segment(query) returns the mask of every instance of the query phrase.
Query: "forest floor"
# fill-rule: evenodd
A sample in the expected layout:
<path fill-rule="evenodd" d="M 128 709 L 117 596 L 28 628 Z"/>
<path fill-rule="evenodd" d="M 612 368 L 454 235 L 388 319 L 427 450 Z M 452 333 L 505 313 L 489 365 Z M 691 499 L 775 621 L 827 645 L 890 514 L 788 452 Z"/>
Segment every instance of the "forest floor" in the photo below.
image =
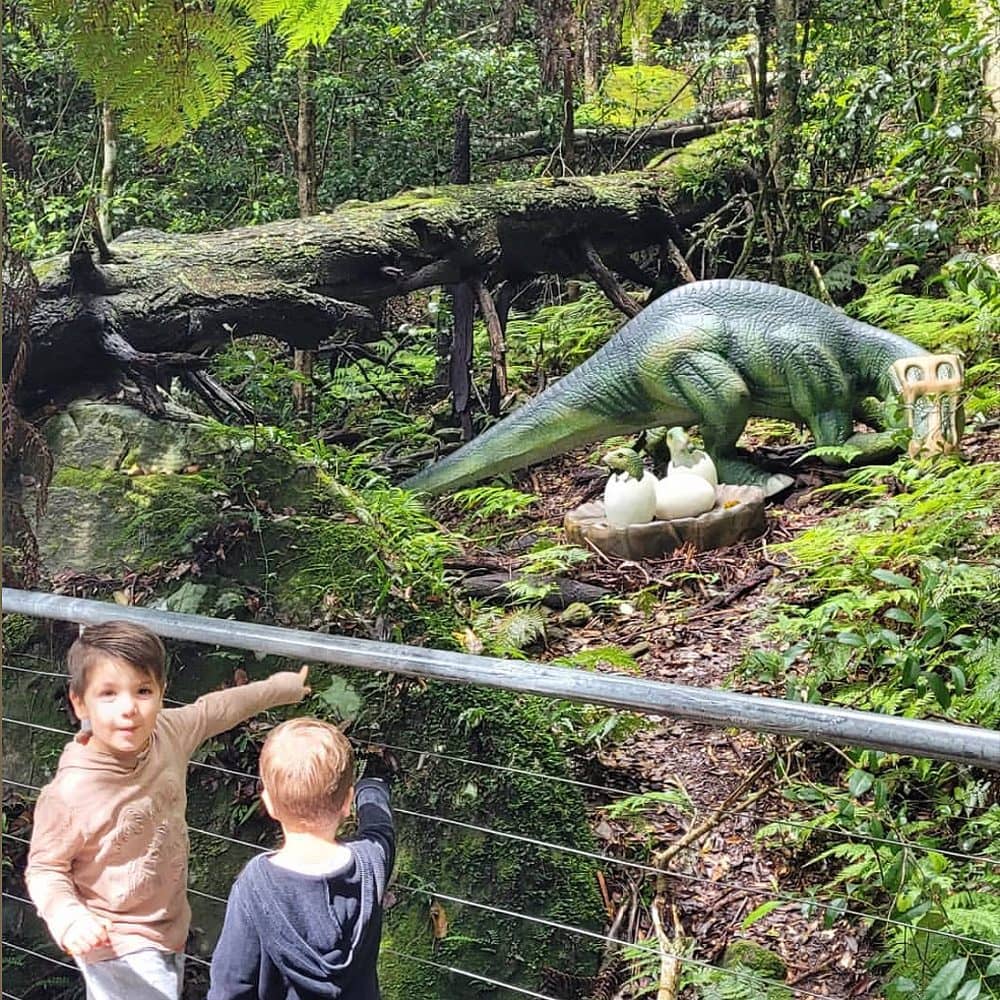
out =
<path fill-rule="evenodd" d="M 880 998 L 882 994 L 872 960 L 878 949 L 868 922 L 850 917 L 831 920 L 829 910 L 804 905 L 822 884 L 823 870 L 804 866 L 792 847 L 755 836 L 768 823 L 794 815 L 795 806 L 779 793 L 779 771 L 817 782 L 844 768 L 841 750 L 814 743 L 808 756 L 796 753 L 788 738 L 711 728 L 674 719 L 649 717 L 645 726 L 622 743 L 603 749 L 587 777 L 631 793 L 680 789 L 694 808 L 687 813 L 667 803 L 642 812 L 642 820 L 610 818 L 608 796 L 594 795 L 593 828 L 606 854 L 653 866 L 656 854 L 717 813 L 717 823 L 669 861 L 670 877 L 659 884 L 681 925 L 665 931 L 694 939 L 694 957 L 715 963 L 733 940 L 753 940 L 779 955 L 787 967 L 786 983 L 797 997 Z M 808 461 L 799 468 L 794 487 L 767 507 L 767 531 L 761 538 L 724 549 L 700 553 L 685 551 L 640 563 L 602 557 L 591 559 L 574 577 L 607 588 L 622 599 L 617 614 L 605 614 L 580 629 L 555 630 L 543 655 L 547 659 L 585 648 L 614 644 L 634 653 L 643 678 L 785 698 L 786 691 L 738 671 L 748 650 L 771 648 L 761 631 L 782 605 L 808 599 L 795 588 L 796 571 L 787 558 L 772 549 L 834 513 L 836 500 L 814 489 L 843 475 Z M 522 485 L 541 499 L 535 513 L 539 524 L 560 525 L 565 512 L 599 495 L 605 477 L 584 463 L 582 453 L 554 460 L 533 470 Z M 605 874 L 609 926 L 620 910 L 628 915 L 621 933 L 625 940 L 654 939 L 647 908 L 655 876 L 624 867 L 612 870 Z M 966 435 L 962 449 L 972 461 L 1000 461 L 1000 435 L 993 429 Z M 743 928 L 747 915 L 771 900 L 789 899 Z"/>

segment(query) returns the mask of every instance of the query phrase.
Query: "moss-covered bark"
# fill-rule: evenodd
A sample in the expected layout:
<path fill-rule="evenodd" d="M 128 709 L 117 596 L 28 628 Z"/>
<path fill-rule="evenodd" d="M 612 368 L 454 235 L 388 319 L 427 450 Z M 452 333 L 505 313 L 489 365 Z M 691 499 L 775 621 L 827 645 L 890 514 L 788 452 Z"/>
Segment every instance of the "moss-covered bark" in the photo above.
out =
<path fill-rule="evenodd" d="M 134 229 L 110 243 L 111 260 L 101 263 L 81 254 L 37 263 L 41 286 L 31 320 L 33 356 L 22 390 L 28 399 L 102 377 L 117 346 L 162 357 L 164 352 L 196 353 L 237 336 L 264 333 L 306 350 L 335 335 L 365 339 L 377 332 L 373 316 L 382 301 L 420 288 L 455 283 L 474 277 L 490 284 L 506 279 L 521 280 L 542 274 L 573 275 L 587 271 L 586 245 L 613 264 L 635 251 L 662 245 L 665 233 L 692 226 L 715 208 L 744 176 L 717 137 L 687 147 L 655 170 L 590 177 L 416 189 L 377 203 L 347 202 L 324 214 L 254 227 L 194 235 Z"/>

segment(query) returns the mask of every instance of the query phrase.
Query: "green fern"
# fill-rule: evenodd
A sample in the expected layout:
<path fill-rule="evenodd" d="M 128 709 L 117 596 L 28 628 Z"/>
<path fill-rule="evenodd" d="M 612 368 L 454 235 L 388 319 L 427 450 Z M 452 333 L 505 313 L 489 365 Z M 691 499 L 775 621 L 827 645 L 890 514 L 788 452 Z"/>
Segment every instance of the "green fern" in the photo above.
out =
<path fill-rule="evenodd" d="M 555 664 L 589 670 L 595 670 L 603 666 L 619 672 L 638 673 L 642 670 L 634 657 L 625 650 L 617 646 L 603 646 L 594 648 L 579 650 L 569 655 L 553 661 Z"/>
<path fill-rule="evenodd" d="M 559 375 L 580 364 L 602 345 L 621 324 L 621 316 L 595 285 L 583 285 L 582 295 L 574 301 L 544 306 L 529 316 L 514 315 L 510 318 L 505 334 L 510 358 L 519 359 L 523 370 L 530 358 L 532 368 L 544 375 Z M 479 355 L 488 357 L 490 352 L 486 349 Z"/>
<path fill-rule="evenodd" d="M 970 714 L 981 726 L 996 728 L 1000 727 L 1000 641 L 986 639 L 969 652 L 965 664 L 966 676 L 971 692 L 967 706 Z"/>
<path fill-rule="evenodd" d="M 120 112 L 124 126 L 139 133 L 152 146 L 169 145 L 200 123 L 229 96 L 236 76 L 250 65 L 258 28 L 271 23 L 291 51 L 324 42 L 343 16 L 349 0 L 221 0 L 212 6 L 171 0 L 110 4 L 100 0 L 31 0 L 33 18 L 41 25 L 57 25 L 65 34 L 70 56 L 79 74 L 94 87 L 96 97 Z"/>
<path fill-rule="evenodd" d="M 493 620 L 489 628 L 492 649 L 498 656 L 521 656 L 523 649 L 545 636 L 546 616 L 537 606 L 527 606 L 514 609 Z M 480 622 L 476 621 L 474 628 L 476 632 L 480 632 Z"/>
<path fill-rule="evenodd" d="M 687 967 L 681 982 L 694 988 L 694 995 L 700 1000 L 792 1000 L 792 991 L 774 980 L 739 963 L 733 969 L 719 968 Z"/>
<path fill-rule="evenodd" d="M 454 494 L 453 498 L 459 505 L 485 519 L 501 516 L 505 518 L 511 518 L 523 512 L 537 501 L 537 496 L 509 488 L 493 486 L 481 486 L 463 489 Z"/>
<path fill-rule="evenodd" d="M 956 350 L 985 359 L 994 353 L 1000 332 L 1000 275 L 975 255 L 964 255 L 949 262 L 933 281 L 944 290 L 944 296 L 934 297 L 915 295 L 903 291 L 900 286 L 918 276 L 918 267 L 914 264 L 901 265 L 869 285 L 865 294 L 851 306 L 851 312 L 858 318 L 890 329 L 931 350 Z"/>

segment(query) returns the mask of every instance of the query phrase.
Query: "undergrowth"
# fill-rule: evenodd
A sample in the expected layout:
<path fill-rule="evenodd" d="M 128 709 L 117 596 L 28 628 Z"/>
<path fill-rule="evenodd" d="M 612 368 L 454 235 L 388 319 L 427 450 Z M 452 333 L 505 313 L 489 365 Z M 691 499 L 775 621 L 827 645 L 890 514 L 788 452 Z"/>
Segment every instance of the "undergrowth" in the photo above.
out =
<path fill-rule="evenodd" d="M 851 503 L 780 549 L 792 558 L 798 580 L 785 589 L 790 600 L 767 630 L 773 648 L 753 651 L 744 661 L 743 670 L 786 683 L 789 698 L 837 703 L 898 716 L 941 718 L 992 728 L 1000 724 L 1000 535 L 996 532 L 1000 500 L 1000 463 L 967 465 L 955 458 L 918 461 L 903 459 L 891 466 L 862 469 L 824 491 L 834 503 Z M 883 942 L 882 965 L 889 1000 L 997 997 L 1000 993 L 1000 874 L 994 861 L 1000 847 L 1000 806 L 995 782 L 975 769 L 887 752 L 848 750 L 834 762 L 820 758 L 786 783 L 784 794 L 793 807 L 794 827 L 779 821 L 762 831 L 821 876 L 823 898 L 836 908 L 885 915 L 891 923 L 874 922 Z M 858 836 L 830 839 L 827 830 Z"/>

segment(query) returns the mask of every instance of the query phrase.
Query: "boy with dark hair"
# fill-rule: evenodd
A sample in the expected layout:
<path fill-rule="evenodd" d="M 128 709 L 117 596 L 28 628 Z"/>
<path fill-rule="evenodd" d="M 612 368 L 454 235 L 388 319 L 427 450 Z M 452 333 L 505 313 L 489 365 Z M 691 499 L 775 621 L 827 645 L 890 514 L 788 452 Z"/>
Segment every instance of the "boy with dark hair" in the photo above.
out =
<path fill-rule="evenodd" d="M 261 753 L 262 800 L 269 814 L 281 824 L 285 842 L 280 850 L 254 858 L 236 880 L 229 898 L 224 925 L 213 956 L 208 1000 L 380 1000 L 376 966 L 381 935 L 382 901 L 394 859 L 395 841 L 388 786 L 392 770 L 376 757 L 369 758 L 365 775 L 353 789 L 354 756 L 350 743 L 337 727 L 318 720 L 302 717 L 282 723 L 269 734 Z M 338 840 L 338 830 L 351 811 L 352 801 L 357 805 L 358 835 L 348 840 Z"/>
<path fill-rule="evenodd" d="M 36 804 L 26 875 L 27 889 L 57 943 L 75 959 L 84 976 L 88 1000 L 170 1000 L 181 997 L 184 949 L 191 917 L 187 896 L 186 769 L 198 744 L 267 708 L 297 702 L 310 692 L 305 685 L 308 669 L 277 673 L 266 680 L 207 694 L 188 706 L 163 710 L 166 650 L 157 635 L 128 621 L 111 621 L 86 628 L 72 645 L 67 658 L 70 700 L 82 730 L 63 750 L 54 779 L 42 789 Z"/>

